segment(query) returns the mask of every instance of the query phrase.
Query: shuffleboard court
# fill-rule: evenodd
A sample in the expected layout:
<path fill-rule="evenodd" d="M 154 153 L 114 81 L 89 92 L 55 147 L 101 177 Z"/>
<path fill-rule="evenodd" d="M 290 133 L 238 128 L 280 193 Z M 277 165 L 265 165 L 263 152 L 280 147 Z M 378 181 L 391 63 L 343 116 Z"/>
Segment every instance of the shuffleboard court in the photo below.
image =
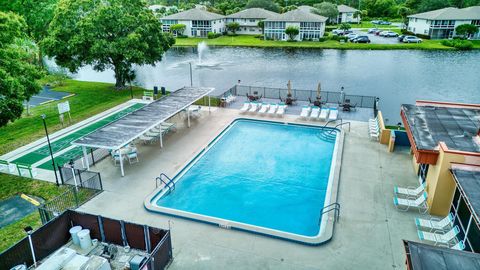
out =
<path fill-rule="evenodd" d="M 67 97 L 73 94 L 70 94 L 72 93 L 51 90 L 48 86 L 44 86 L 40 92 L 36 95 L 35 95 L 30 98 L 29 105 L 30 107 L 34 107 L 45 103 L 51 101 L 59 100 Z M 26 106 L 28 102 L 24 101 L 24 106 Z"/>
<path fill-rule="evenodd" d="M 95 122 L 64 137 L 51 143 L 52 150 L 54 154 L 67 148 L 71 146 L 71 142 L 112 122 L 130 113 L 139 109 L 146 104 L 140 103 L 136 103 L 99 121 Z M 32 165 L 46 158 L 50 155 L 48 144 L 44 146 L 26 154 L 12 161 L 12 163 L 20 163 Z M 65 158 L 58 157 L 59 161 L 64 160 L 70 160 L 71 154 L 72 149 L 63 154 Z M 47 162 L 43 164 L 42 163 L 41 168 L 53 170 L 50 162 Z M 65 162 L 61 162 L 58 164 L 62 164 Z M 48 166 L 44 165 L 48 163 Z"/>

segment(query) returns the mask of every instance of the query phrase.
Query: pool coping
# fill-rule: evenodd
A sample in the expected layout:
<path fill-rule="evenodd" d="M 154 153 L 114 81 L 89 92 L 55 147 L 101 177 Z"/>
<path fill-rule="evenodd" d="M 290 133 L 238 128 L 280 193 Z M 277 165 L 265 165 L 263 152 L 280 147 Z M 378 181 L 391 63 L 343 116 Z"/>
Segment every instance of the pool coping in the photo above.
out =
<path fill-rule="evenodd" d="M 319 245 L 327 242 L 332 239 L 333 235 L 336 216 L 335 211 L 330 211 L 323 214 L 318 234 L 314 236 L 306 236 L 254 225 L 224 219 L 160 206 L 152 202 L 155 201 L 168 191 L 163 187 L 159 187 L 147 196 L 144 201 L 144 206 L 147 211 L 158 213 L 165 215 L 181 218 L 214 225 L 226 229 L 233 229 L 280 239 L 308 245 Z M 181 174 L 189 170 L 193 163 L 204 155 L 213 143 L 217 142 L 237 121 L 242 120 L 265 122 L 280 124 L 303 126 L 315 128 L 326 128 L 338 131 L 333 153 L 334 157 L 331 163 L 331 168 L 334 174 L 330 173 L 328 186 L 325 197 L 324 208 L 333 203 L 337 203 L 337 196 L 339 184 L 341 164 L 343 155 L 344 131 L 341 129 L 319 125 L 314 125 L 307 123 L 298 123 L 290 121 L 272 120 L 267 120 L 244 117 L 236 117 L 231 121 L 211 140 L 196 154 L 189 160 L 176 172 L 172 178 L 176 184 L 179 179 Z"/>

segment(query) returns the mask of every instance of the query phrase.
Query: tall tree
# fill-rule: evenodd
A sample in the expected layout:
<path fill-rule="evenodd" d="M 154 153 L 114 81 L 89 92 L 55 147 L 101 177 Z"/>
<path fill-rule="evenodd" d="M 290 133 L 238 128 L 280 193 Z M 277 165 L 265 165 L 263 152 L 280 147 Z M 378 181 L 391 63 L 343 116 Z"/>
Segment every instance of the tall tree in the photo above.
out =
<path fill-rule="evenodd" d="M 245 8 L 261 8 L 275 12 L 280 12 L 280 8 L 279 5 L 274 2 L 270 0 L 249 0 Z"/>
<path fill-rule="evenodd" d="M 422 0 L 418 7 L 418 12 L 423 12 L 440 9 L 451 6 L 447 0 Z"/>
<path fill-rule="evenodd" d="M 174 39 L 170 33 L 163 33 L 161 29 L 161 23 L 147 7 L 144 1 L 116 0 L 93 1 L 89 0 L 60 0 L 49 28 L 49 34 L 42 43 L 47 55 L 54 57 L 57 64 L 74 72 L 84 65 L 92 65 L 94 70 L 101 71 L 110 68 L 114 71 L 116 81 L 115 85 L 117 89 L 125 88 L 129 73 L 133 72 L 132 65 L 152 65 L 161 60 L 163 55 L 174 43 Z"/>
<path fill-rule="evenodd" d="M 328 18 L 332 22 L 336 22 L 339 12 L 337 7 L 338 6 L 334 4 L 329 2 L 323 2 L 319 4 L 315 4 L 314 7 L 313 12 L 317 14 Z"/>
<path fill-rule="evenodd" d="M 294 41 L 296 37 L 299 33 L 299 29 L 298 28 L 293 26 L 290 26 L 285 29 L 285 35 L 286 33 L 289 37 L 289 40 L 292 41 Z"/>
<path fill-rule="evenodd" d="M 23 111 L 23 100 L 29 100 L 33 94 L 40 92 L 40 85 L 35 81 L 41 77 L 41 72 L 36 66 L 30 63 L 32 59 L 30 47 L 27 43 L 25 33 L 27 28 L 24 20 L 19 16 L 12 13 L 6 13 L 0 12 L 0 127 L 6 125 L 8 122 L 13 121 L 20 117 Z"/>
<path fill-rule="evenodd" d="M 240 24 L 237 22 L 231 22 L 227 24 L 226 27 L 229 31 L 231 31 L 233 35 L 236 35 L 236 31 L 240 28 Z"/>

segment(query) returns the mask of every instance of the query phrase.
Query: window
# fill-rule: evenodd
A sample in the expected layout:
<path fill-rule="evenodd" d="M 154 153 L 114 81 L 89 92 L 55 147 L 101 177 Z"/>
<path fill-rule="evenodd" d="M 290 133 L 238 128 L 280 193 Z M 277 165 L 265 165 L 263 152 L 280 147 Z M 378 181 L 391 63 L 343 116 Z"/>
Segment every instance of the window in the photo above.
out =
<path fill-rule="evenodd" d="M 255 19 L 251 19 L 248 21 L 254 23 L 256 20 Z"/>
<path fill-rule="evenodd" d="M 472 20 L 472 23 L 471 24 L 478 26 L 480 26 L 480 20 Z"/>

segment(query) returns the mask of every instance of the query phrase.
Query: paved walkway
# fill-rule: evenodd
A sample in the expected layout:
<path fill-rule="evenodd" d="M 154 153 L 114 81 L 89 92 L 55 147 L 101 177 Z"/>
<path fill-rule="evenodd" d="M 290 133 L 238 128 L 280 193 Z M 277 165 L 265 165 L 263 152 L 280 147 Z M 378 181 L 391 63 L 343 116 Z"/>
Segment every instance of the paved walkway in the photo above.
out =
<path fill-rule="evenodd" d="M 154 178 L 162 172 L 172 175 L 197 153 L 234 118 L 238 116 L 238 110 L 218 109 L 209 114 L 204 112 L 201 119 L 194 121 L 190 130 L 184 126 L 185 121 L 179 117 L 171 120 L 178 123 L 178 131 L 167 136 L 161 150 L 157 144 L 139 147 L 140 163 L 125 166 L 126 177 L 120 177 L 120 170 L 114 166 L 109 158 L 101 162 L 92 170 L 101 171 L 106 191 L 83 206 L 78 210 L 101 215 L 164 228 L 171 228 L 174 252 L 174 260 L 169 269 L 370 269 L 404 269 L 404 253 L 401 239 L 417 240 L 413 219 L 418 213 L 407 213 L 396 211 L 392 202 L 394 184 L 405 185 L 416 185 L 416 178 L 411 167 L 411 158 L 408 149 L 398 150 L 393 154 L 387 153 L 386 147 L 368 139 L 367 133 L 368 123 L 354 122 L 351 131 L 346 133 L 338 198 L 342 208 L 339 221 L 336 225 L 333 239 L 325 245 L 313 247 L 244 232 L 224 229 L 215 226 L 149 212 L 144 209 L 143 200 L 155 187 Z M 287 121 L 297 121 L 295 116 L 285 115 Z"/>

